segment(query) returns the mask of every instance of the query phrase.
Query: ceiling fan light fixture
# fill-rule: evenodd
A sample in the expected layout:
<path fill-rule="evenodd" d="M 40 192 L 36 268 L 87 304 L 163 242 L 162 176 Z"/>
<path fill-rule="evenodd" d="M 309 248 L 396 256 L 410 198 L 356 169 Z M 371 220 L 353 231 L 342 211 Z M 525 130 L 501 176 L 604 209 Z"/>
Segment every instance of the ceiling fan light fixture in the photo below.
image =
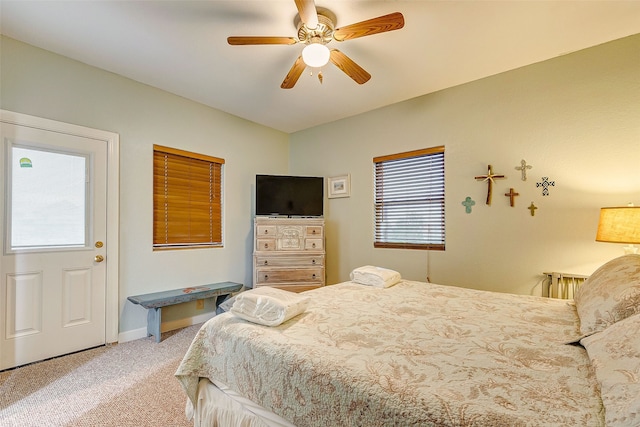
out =
<path fill-rule="evenodd" d="M 319 43 L 313 43 L 306 45 L 302 52 L 302 57 L 305 64 L 310 67 L 315 68 L 320 68 L 327 64 L 329 60 L 330 56 L 330 52 L 328 48 L 324 45 Z"/>

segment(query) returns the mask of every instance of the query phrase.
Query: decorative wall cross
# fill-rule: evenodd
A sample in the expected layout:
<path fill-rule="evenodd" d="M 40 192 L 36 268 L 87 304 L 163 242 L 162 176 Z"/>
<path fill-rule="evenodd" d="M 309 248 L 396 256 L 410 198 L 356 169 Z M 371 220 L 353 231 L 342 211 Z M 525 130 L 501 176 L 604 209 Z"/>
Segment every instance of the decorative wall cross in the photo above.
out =
<path fill-rule="evenodd" d="M 492 192 L 494 180 L 497 179 L 502 179 L 506 178 L 505 175 L 498 174 L 494 174 L 491 165 L 488 165 L 488 172 L 486 175 L 476 176 L 475 179 L 478 180 L 486 181 L 488 185 L 487 197 L 486 202 L 487 205 L 491 205 Z"/>
<path fill-rule="evenodd" d="M 538 209 L 534 204 L 532 201 L 531 204 L 528 208 L 530 210 L 531 214 L 531 216 L 534 216 L 535 214 L 535 210 Z"/>
<path fill-rule="evenodd" d="M 526 173 L 527 169 L 532 169 L 532 167 L 531 165 L 527 165 L 525 160 L 523 158 L 520 163 L 521 163 L 521 166 L 517 167 L 515 167 L 515 169 L 521 171 L 521 179 L 522 181 L 526 181 L 527 179 Z"/>
<path fill-rule="evenodd" d="M 472 200 L 470 196 L 467 196 L 465 200 L 461 203 L 464 207 L 465 205 L 465 212 L 468 214 L 470 214 L 472 210 L 472 206 L 473 206 L 476 204 L 474 200 Z"/>
<path fill-rule="evenodd" d="M 516 193 L 513 188 L 510 188 L 509 192 L 504 195 L 510 198 L 510 206 L 513 207 L 514 207 L 514 200 L 515 196 L 519 196 L 519 193 Z"/>
<path fill-rule="evenodd" d="M 548 187 L 551 186 L 555 186 L 555 181 L 548 181 L 549 177 L 542 177 L 542 182 L 538 183 L 536 183 L 536 188 L 542 187 L 542 194 L 543 196 L 547 196 L 549 195 L 549 191 Z"/>

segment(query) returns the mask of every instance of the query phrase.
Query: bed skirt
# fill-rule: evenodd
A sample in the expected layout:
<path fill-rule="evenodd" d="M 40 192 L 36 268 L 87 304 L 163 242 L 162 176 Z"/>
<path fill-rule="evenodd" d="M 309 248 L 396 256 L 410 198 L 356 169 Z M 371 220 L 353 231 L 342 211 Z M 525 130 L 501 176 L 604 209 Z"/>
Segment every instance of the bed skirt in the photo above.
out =
<path fill-rule="evenodd" d="M 187 417 L 193 420 L 195 427 L 226 427 L 230 426 L 245 427 L 296 427 L 281 417 L 253 402 L 239 395 L 221 383 L 214 384 L 206 378 L 199 380 L 197 394 L 198 404 L 195 411 L 191 401 L 187 399 L 186 410 Z"/>

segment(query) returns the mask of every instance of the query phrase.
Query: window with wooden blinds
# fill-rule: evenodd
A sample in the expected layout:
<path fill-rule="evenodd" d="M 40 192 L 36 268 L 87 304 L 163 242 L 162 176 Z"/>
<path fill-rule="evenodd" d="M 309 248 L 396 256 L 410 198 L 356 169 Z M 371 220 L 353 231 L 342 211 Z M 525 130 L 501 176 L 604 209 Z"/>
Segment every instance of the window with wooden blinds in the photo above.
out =
<path fill-rule="evenodd" d="M 444 146 L 373 158 L 375 169 L 375 227 L 374 246 L 389 248 L 422 249 L 445 250 L 445 221 Z"/>
<path fill-rule="evenodd" d="M 224 159 L 217 158 L 161 146 L 154 145 L 154 202 L 153 245 L 154 249 L 173 249 L 203 247 L 219 247 L 223 246 L 222 237 L 222 171 Z"/>

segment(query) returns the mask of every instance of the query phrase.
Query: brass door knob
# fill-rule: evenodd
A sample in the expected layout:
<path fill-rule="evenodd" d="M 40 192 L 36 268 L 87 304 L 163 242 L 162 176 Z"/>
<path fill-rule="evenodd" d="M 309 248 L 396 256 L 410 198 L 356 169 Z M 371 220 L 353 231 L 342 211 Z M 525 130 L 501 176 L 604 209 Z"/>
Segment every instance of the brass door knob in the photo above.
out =
<path fill-rule="evenodd" d="M 94 259 L 95 261 L 95 262 L 99 263 L 104 261 L 104 257 L 100 255 L 96 255 Z"/>

